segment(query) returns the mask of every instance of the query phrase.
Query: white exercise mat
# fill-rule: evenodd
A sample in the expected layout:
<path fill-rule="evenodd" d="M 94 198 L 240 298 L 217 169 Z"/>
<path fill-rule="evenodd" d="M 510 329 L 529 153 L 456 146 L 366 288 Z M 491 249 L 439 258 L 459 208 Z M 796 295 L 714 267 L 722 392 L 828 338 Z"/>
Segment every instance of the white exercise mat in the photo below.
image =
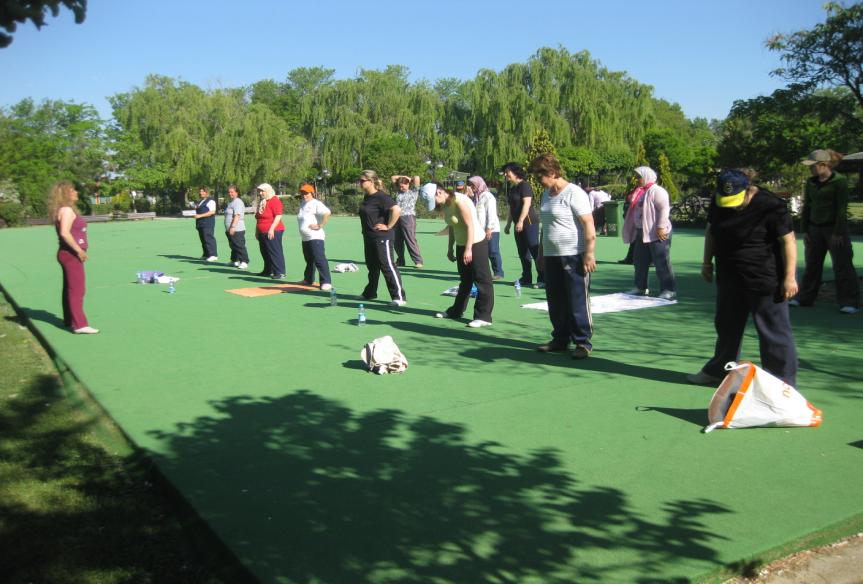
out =
<path fill-rule="evenodd" d="M 596 314 L 614 312 L 651 308 L 676 304 L 678 300 L 666 300 L 655 297 L 630 295 L 625 293 L 614 293 L 605 295 L 591 296 L 590 301 L 592 314 Z M 547 302 L 539 302 L 522 305 L 522 308 L 534 309 L 548 311 Z"/>

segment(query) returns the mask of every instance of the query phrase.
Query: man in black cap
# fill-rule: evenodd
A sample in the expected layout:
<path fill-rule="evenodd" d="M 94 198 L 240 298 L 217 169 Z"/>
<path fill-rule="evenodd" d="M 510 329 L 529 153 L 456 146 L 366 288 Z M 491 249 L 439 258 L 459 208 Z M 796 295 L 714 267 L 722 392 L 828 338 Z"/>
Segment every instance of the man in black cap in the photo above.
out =
<path fill-rule="evenodd" d="M 716 260 L 715 276 L 717 291 L 715 322 L 717 337 L 714 355 L 698 373 L 686 376 L 691 383 L 717 386 L 725 374 L 724 366 L 728 362 L 738 360 L 746 323 L 751 313 L 758 334 L 762 368 L 792 386 L 796 386 L 797 356 L 789 314 L 788 300 L 797 293 L 796 270 L 796 245 L 791 218 L 785 202 L 774 194 L 749 182 L 754 173 L 727 169 L 719 175 L 716 195 L 709 207 L 701 274 L 705 281 L 712 282 L 714 278 L 714 256 Z"/>

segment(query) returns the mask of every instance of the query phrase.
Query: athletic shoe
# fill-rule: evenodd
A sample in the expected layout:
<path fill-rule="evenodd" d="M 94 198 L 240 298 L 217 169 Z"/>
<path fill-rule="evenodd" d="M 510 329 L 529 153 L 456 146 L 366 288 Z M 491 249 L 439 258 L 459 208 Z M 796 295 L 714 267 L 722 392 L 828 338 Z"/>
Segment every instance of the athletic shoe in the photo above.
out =
<path fill-rule="evenodd" d="M 256 275 L 265 277 L 269 277 L 273 275 L 265 270 L 257 273 L 256 274 Z"/>
<path fill-rule="evenodd" d="M 639 296 L 647 296 L 649 293 L 649 289 L 643 289 L 633 288 L 628 290 L 624 293 L 628 295 Z"/>
<path fill-rule="evenodd" d="M 545 287 L 546 287 L 544 282 L 539 282 L 533 285 L 534 290 L 535 289 L 545 289 Z"/>
<path fill-rule="evenodd" d="M 422 263 L 416 263 L 414 267 L 420 269 L 424 267 L 424 264 Z"/>
<path fill-rule="evenodd" d="M 562 344 L 556 343 L 552 341 L 542 345 L 536 347 L 535 351 L 544 353 L 557 352 L 565 352 L 568 348 L 568 344 Z"/>
<path fill-rule="evenodd" d="M 845 314 L 853 314 L 859 311 L 859 309 L 855 307 L 851 306 L 844 306 L 840 307 L 839 312 Z"/>
<path fill-rule="evenodd" d="M 391 307 L 392 306 L 399 307 L 405 306 L 407 304 L 406 300 L 394 300 L 390 302 Z"/>
<path fill-rule="evenodd" d="M 323 283 L 322 285 L 321 283 L 320 289 L 323 291 L 329 291 L 333 289 L 332 284 L 328 283 Z"/>
<path fill-rule="evenodd" d="M 281 280 L 285 279 L 286 275 L 284 274 L 276 274 L 272 275 L 273 280 L 274 279 Z"/>
<path fill-rule="evenodd" d="M 576 360 L 582 360 L 587 358 L 590 356 L 591 350 L 586 347 L 582 345 L 577 345 L 572 353 L 572 358 Z"/>
<path fill-rule="evenodd" d="M 479 328 L 489 326 L 493 325 L 491 324 L 493 323 L 482 320 L 476 319 L 468 323 L 467 326 L 471 328 Z"/>
<path fill-rule="evenodd" d="M 442 319 L 449 319 L 451 318 L 449 314 L 445 312 L 436 312 L 435 314 L 435 318 Z"/>
<path fill-rule="evenodd" d="M 229 265 L 233 265 L 235 267 L 239 267 L 239 263 L 238 261 L 234 261 Z"/>
<path fill-rule="evenodd" d="M 74 334 L 96 334 L 100 332 L 98 329 L 89 326 L 85 326 L 74 330 Z"/>
<path fill-rule="evenodd" d="M 245 262 L 239 262 L 237 266 L 237 268 L 241 270 L 245 270 L 248 268 L 248 264 Z"/>
<path fill-rule="evenodd" d="M 666 300 L 674 300 L 676 297 L 676 292 L 668 290 L 664 290 L 657 296 L 661 299 Z"/>
<path fill-rule="evenodd" d="M 491 278 L 496 281 L 499 280 L 503 279 L 505 277 L 502 275 L 495 275 Z"/>
<path fill-rule="evenodd" d="M 691 383 L 698 385 L 704 385 L 717 386 L 721 383 L 722 379 L 708 374 L 702 370 L 695 374 L 690 374 L 686 375 L 686 379 Z"/>
<path fill-rule="evenodd" d="M 373 300 L 377 298 L 377 295 L 371 295 L 371 296 L 364 294 L 360 294 L 361 298 L 367 301 Z"/>
<path fill-rule="evenodd" d="M 214 262 L 218 261 L 218 257 L 216 256 L 208 256 L 205 261 L 210 262 Z"/>
<path fill-rule="evenodd" d="M 788 301 L 788 305 L 791 306 L 796 307 L 800 307 L 801 305 L 800 301 L 794 298 L 793 298 L 789 300 Z"/>

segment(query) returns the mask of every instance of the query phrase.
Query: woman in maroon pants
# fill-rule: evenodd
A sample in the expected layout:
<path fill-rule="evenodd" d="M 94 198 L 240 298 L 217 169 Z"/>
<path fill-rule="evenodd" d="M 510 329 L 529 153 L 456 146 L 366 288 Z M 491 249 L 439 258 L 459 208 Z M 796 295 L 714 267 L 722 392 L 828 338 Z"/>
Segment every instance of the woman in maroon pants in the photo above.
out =
<path fill-rule="evenodd" d="M 64 323 L 76 334 L 97 334 L 99 330 L 89 326 L 83 307 L 85 288 L 85 276 L 84 263 L 87 259 L 87 251 L 88 247 L 86 222 L 81 218 L 76 206 L 79 197 L 74 185 L 67 181 L 60 181 L 52 187 L 50 195 L 50 209 L 54 218 L 59 244 L 57 258 L 63 270 L 63 290 L 62 299 Z"/>

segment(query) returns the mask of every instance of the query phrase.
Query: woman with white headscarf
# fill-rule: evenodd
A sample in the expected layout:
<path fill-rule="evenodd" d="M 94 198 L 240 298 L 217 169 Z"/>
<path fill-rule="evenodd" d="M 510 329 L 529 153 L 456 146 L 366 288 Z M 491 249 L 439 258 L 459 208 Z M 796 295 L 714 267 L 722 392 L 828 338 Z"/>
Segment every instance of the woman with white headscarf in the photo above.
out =
<path fill-rule="evenodd" d="M 644 166 L 634 169 L 638 179 L 638 186 L 630 195 L 630 205 L 624 222 L 623 237 L 625 243 L 634 243 L 634 287 L 626 293 L 634 295 L 648 295 L 648 275 L 650 263 L 654 265 L 660 284 L 660 298 L 670 300 L 676 298 L 676 283 L 670 259 L 671 233 L 672 229 L 670 218 L 670 200 L 667 191 L 656 183 L 657 175 L 650 167 Z"/>
<path fill-rule="evenodd" d="M 256 188 L 260 198 L 256 214 L 256 238 L 258 239 L 260 252 L 264 263 L 264 268 L 258 275 L 269 276 L 276 279 L 284 279 L 286 270 L 282 241 L 285 228 L 282 220 L 283 208 L 281 201 L 276 195 L 274 188 L 269 183 L 263 183 Z"/>
<path fill-rule="evenodd" d="M 479 220 L 488 244 L 488 253 L 494 281 L 504 278 L 500 248 L 500 223 L 497 211 L 497 201 L 495 196 L 488 188 L 483 178 L 479 176 L 473 176 L 468 179 L 468 183 L 475 197 L 475 203 Z"/>

